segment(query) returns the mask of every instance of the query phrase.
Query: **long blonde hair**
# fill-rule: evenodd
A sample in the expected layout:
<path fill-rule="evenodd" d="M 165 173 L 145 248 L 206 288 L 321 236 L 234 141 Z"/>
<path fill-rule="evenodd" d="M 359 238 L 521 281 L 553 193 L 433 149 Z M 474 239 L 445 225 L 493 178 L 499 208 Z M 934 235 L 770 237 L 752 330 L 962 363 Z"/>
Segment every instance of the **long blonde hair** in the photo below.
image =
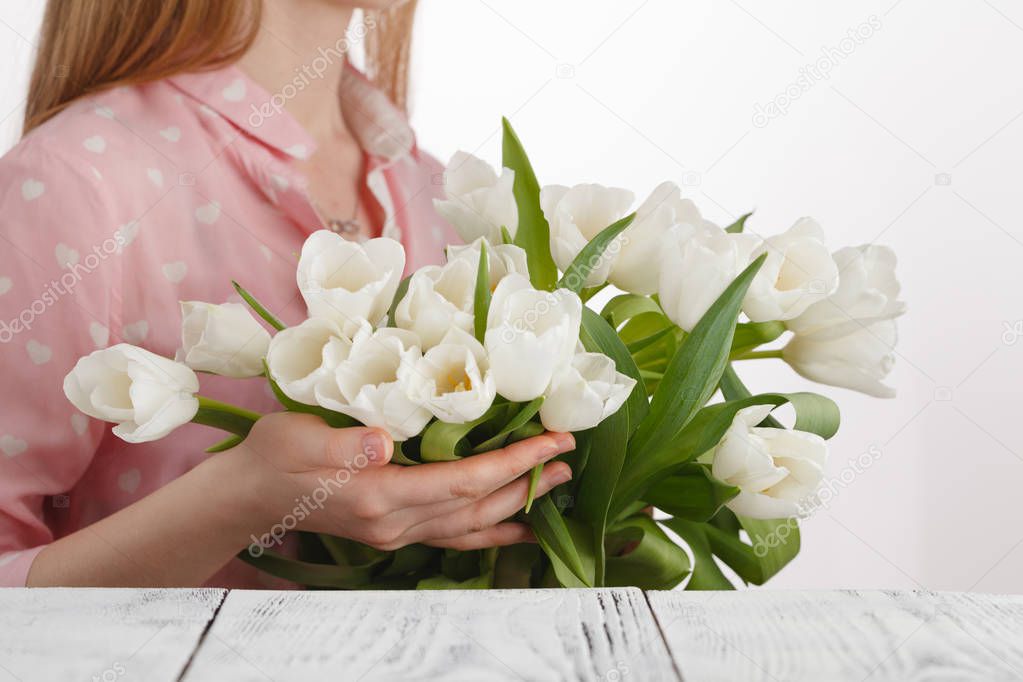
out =
<path fill-rule="evenodd" d="M 25 134 L 54 116 L 76 99 L 121 85 L 153 81 L 184 72 L 215 69 L 233 62 L 249 49 L 258 31 L 261 12 L 261 0 L 48 0 L 41 30 L 38 52 L 30 82 L 23 129 Z M 371 14 L 376 28 L 366 35 L 366 74 L 404 111 L 407 103 L 409 61 L 412 26 L 416 2 L 410 1 L 389 10 Z"/>

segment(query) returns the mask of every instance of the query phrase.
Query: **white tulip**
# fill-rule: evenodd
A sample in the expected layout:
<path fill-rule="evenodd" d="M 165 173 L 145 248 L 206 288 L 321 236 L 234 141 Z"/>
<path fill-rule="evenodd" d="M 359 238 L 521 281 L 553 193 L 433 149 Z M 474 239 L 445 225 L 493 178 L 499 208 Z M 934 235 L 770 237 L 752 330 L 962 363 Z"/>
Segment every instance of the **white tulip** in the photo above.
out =
<path fill-rule="evenodd" d="M 757 244 L 757 238 L 746 234 L 730 234 L 716 227 L 711 230 L 681 225 L 672 229 L 659 247 L 663 251 L 659 290 L 660 303 L 667 317 L 684 330 L 691 331 L 714 302 L 750 262 L 750 254 Z"/>
<path fill-rule="evenodd" d="M 431 348 L 420 358 L 402 364 L 398 370 L 398 377 L 404 381 L 409 397 L 442 421 L 449 423 L 465 423 L 481 417 L 491 406 L 496 396 L 496 389 L 486 352 L 481 344 L 470 334 L 457 328 L 452 328 L 439 344 Z"/>
<path fill-rule="evenodd" d="M 882 320 L 863 326 L 857 326 L 854 331 L 840 337 L 812 334 L 806 335 L 796 334 L 782 350 L 783 357 L 798 373 L 806 378 L 819 383 L 851 389 L 876 397 L 889 398 L 896 396 L 895 389 L 882 383 L 893 367 L 895 361 L 894 348 L 897 342 L 896 320 Z"/>
<path fill-rule="evenodd" d="M 535 290 L 523 275 L 511 274 L 502 279 L 494 292 L 489 311 L 487 329 L 484 342 L 488 354 L 498 393 L 510 401 L 528 401 L 542 395 L 549 386 L 556 371 L 569 364 L 578 342 L 581 319 L 582 303 L 577 294 L 565 289 L 548 292 Z"/>
<path fill-rule="evenodd" d="M 703 219 L 695 203 L 688 199 L 682 199 L 680 187 L 670 182 L 664 182 L 656 188 L 637 210 L 635 219 L 622 233 L 619 251 L 613 262 L 609 277 L 612 284 L 625 291 L 641 295 L 649 295 L 657 292 L 661 265 L 661 254 L 666 236 L 673 227 L 680 225 L 690 226 L 698 231 L 720 229 L 711 222 Z"/>
<path fill-rule="evenodd" d="M 376 238 L 360 244 L 346 239 L 328 230 L 319 230 L 310 235 L 304 243 L 297 270 L 298 287 L 307 304 L 310 317 L 323 317 L 336 320 L 346 334 L 355 334 L 364 318 L 375 325 L 382 319 L 389 307 L 400 282 L 405 264 L 405 252 L 400 242 L 386 238 Z"/>
<path fill-rule="evenodd" d="M 92 353 L 80 359 L 63 381 L 64 394 L 76 408 L 89 416 L 118 424 L 112 429 L 115 435 L 130 443 L 146 442 L 160 439 L 176 428 L 190 421 L 197 413 L 199 402 L 195 395 L 199 389 L 198 379 L 192 368 L 134 346 L 122 343 Z"/>
<path fill-rule="evenodd" d="M 540 410 L 540 418 L 544 427 L 550 431 L 563 432 L 581 431 L 595 427 L 607 417 L 617 412 L 628 398 L 636 384 L 634 379 L 617 371 L 613 360 L 604 354 L 584 352 L 575 354 L 569 366 L 562 369 L 555 375 Z"/>
<path fill-rule="evenodd" d="M 444 266 L 426 266 L 415 272 L 410 278 L 407 292 L 395 308 L 394 320 L 397 327 L 414 332 L 419 338 L 424 348 L 431 348 L 439 342 L 450 328 L 457 328 L 467 331 L 473 330 L 474 295 L 478 263 L 475 267 L 468 258 L 453 259 Z"/>
<path fill-rule="evenodd" d="M 445 182 L 446 200 L 434 199 L 434 205 L 438 213 L 452 225 L 465 242 L 470 242 L 481 236 L 496 244 L 503 241 L 500 227 L 505 227 L 512 236 L 516 234 L 518 223 L 518 211 L 513 192 L 514 172 L 504 167 L 500 178 L 487 163 L 468 153 L 458 151 L 452 157 L 445 171 Z"/>
<path fill-rule="evenodd" d="M 394 440 L 403 441 L 419 434 L 430 420 L 431 413 L 408 398 L 408 388 L 397 372 L 403 364 L 415 364 L 421 357 L 417 336 L 409 331 L 393 328 L 383 328 L 373 331 L 365 327 L 354 338 L 348 355 L 337 366 L 332 375 L 321 380 L 315 388 L 316 402 L 321 406 L 350 416 L 366 425 L 386 429 Z"/>
<path fill-rule="evenodd" d="M 526 252 L 521 248 L 512 244 L 492 243 L 481 237 L 469 244 L 463 245 L 449 245 L 447 249 L 448 261 L 465 260 L 472 265 L 474 272 L 478 271 L 482 243 L 486 243 L 488 259 L 489 281 L 491 292 L 495 289 L 500 280 L 505 276 L 513 273 L 529 276 Z"/>
<path fill-rule="evenodd" d="M 824 439 L 812 433 L 785 429 L 756 427 L 771 411 L 770 405 L 745 408 L 737 413 L 730 427 L 714 451 L 712 469 L 715 478 L 740 488 L 740 494 L 726 504 L 734 513 L 757 519 L 776 519 L 796 516 L 813 502 L 813 497 L 823 476 L 827 458 L 827 448 Z"/>
<path fill-rule="evenodd" d="M 320 381 L 331 376 L 340 362 L 347 358 L 352 346 L 352 341 L 342 330 L 341 326 L 332 319 L 324 318 L 309 318 L 299 325 L 285 329 L 277 333 L 270 342 L 266 360 L 270 375 L 285 395 L 298 402 L 309 405 L 316 405 L 315 388 Z M 369 329 L 368 323 L 362 321 L 363 329 Z"/>
<path fill-rule="evenodd" d="M 195 370 L 206 371 L 233 378 L 247 378 L 263 374 L 263 359 L 266 355 L 270 342 L 270 334 L 252 315 L 246 306 L 238 303 L 229 303 L 218 305 L 197 301 L 182 301 L 182 346 L 177 353 L 176 360 L 184 363 Z"/>
<path fill-rule="evenodd" d="M 546 186 L 541 190 L 540 199 L 543 212 L 550 226 L 550 247 L 554 262 L 564 272 L 583 248 L 601 231 L 626 215 L 635 195 L 626 189 L 610 188 L 595 184 L 581 184 L 570 188 L 559 185 Z M 594 264 L 584 285 L 588 287 L 603 284 L 607 279 L 621 246 L 622 235 L 618 235 L 607 247 L 604 253 Z"/>
<path fill-rule="evenodd" d="M 906 304 L 898 299 L 900 287 L 895 275 L 896 255 L 889 247 L 873 245 L 841 248 L 832 255 L 840 273 L 838 289 L 829 297 L 814 304 L 798 317 L 787 322 L 786 326 L 800 336 L 812 335 L 814 339 L 837 338 L 878 321 L 894 319 L 905 312 Z"/>
<path fill-rule="evenodd" d="M 743 304 L 743 310 L 752 321 L 761 322 L 793 319 L 801 314 L 811 305 L 828 297 L 837 288 L 839 276 L 838 269 L 826 246 L 823 231 L 818 223 L 810 218 L 801 218 L 785 233 L 767 239 L 751 256 L 752 260 L 767 252 L 767 258 L 751 284 Z"/>

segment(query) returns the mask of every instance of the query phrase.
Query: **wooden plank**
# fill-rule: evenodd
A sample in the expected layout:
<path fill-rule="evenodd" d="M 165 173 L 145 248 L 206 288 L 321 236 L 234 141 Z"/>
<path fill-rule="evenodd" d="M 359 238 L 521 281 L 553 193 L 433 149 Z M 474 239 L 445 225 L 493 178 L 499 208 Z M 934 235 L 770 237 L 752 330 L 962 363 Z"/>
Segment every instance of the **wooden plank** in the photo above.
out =
<path fill-rule="evenodd" d="M 22 588 L 0 590 L 0 681 L 117 680 L 173 681 L 179 678 L 225 594 L 221 589 L 115 589 Z"/>
<path fill-rule="evenodd" d="M 847 591 L 801 592 L 754 590 L 737 592 L 647 592 L 647 596 L 685 682 L 757 680 L 899 680 L 940 679 L 1023 680 L 1023 595 L 1003 596 L 955 593 Z"/>
<path fill-rule="evenodd" d="M 231 591 L 184 677 L 188 681 L 275 680 L 468 680 L 678 680 L 677 675 L 642 593 L 637 589 L 559 590 L 506 591 L 326 592 Z"/>

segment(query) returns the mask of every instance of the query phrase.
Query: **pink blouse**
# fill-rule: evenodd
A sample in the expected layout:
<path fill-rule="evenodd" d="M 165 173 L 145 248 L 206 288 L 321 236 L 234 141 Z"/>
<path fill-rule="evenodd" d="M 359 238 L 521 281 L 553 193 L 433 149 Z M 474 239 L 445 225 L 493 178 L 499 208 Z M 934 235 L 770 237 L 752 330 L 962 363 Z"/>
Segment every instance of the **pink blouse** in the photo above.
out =
<path fill-rule="evenodd" d="M 179 300 L 238 301 L 230 280 L 236 279 L 287 322 L 298 323 L 306 313 L 294 279 L 297 255 L 306 236 L 323 225 L 304 191 L 306 182 L 291 162 L 314 152 L 313 139 L 286 111 L 273 109 L 271 96 L 236 67 L 116 89 L 80 101 L 31 133 L 0 161 L 0 363 L 4 384 L 0 397 L 0 585 L 23 586 L 33 558 L 49 542 L 87 526 L 149 494 L 203 461 L 205 448 L 226 434 L 190 423 L 161 441 L 129 446 L 112 435 L 109 425 L 83 416 L 69 404 L 62 392 L 62 379 L 81 355 L 123 341 L 172 358 L 180 342 Z M 342 111 L 366 155 L 366 186 L 384 220 L 379 232 L 405 244 L 409 271 L 443 259 L 442 247 L 458 238 L 433 210 L 432 201 L 441 191 L 442 166 L 418 149 L 405 117 L 359 73 L 349 67 L 342 81 Z M 279 409 L 261 380 L 228 380 L 207 375 L 202 377 L 202 393 L 263 412 Z M 276 583 L 235 559 L 209 583 L 233 587 L 266 587 Z"/>

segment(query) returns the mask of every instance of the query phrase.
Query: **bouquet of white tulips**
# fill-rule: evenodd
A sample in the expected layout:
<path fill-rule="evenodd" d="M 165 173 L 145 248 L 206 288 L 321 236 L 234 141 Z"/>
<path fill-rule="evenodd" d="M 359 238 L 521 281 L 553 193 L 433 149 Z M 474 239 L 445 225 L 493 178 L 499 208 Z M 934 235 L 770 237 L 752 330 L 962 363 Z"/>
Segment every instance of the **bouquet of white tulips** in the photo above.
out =
<path fill-rule="evenodd" d="M 130 443 L 158 439 L 190 420 L 230 432 L 212 453 L 240 444 L 259 415 L 199 396 L 196 370 L 240 378 L 263 375 L 285 410 L 317 414 L 332 426 L 366 425 L 386 429 L 395 441 L 394 462 L 405 466 L 464 458 L 549 430 L 575 433 L 577 449 L 560 457 L 573 469 L 573 480 L 534 500 L 536 470 L 523 518 L 533 529 L 539 543 L 466 553 L 414 545 L 388 553 L 345 539 L 301 534 L 307 555 L 295 560 L 261 549 L 241 556 L 264 570 L 312 586 L 347 588 L 618 586 L 667 589 L 686 581 L 689 589 L 726 589 L 735 581 L 763 584 L 799 552 L 798 519 L 817 507 L 827 458 L 826 441 L 838 430 L 839 412 L 832 400 L 814 393 L 750 393 L 733 368 L 733 361 L 781 357 L 805 378 L 886 398 L 895 393 L 882 383 L 893 362 L 896 317 L 903 313 L 891 250 L 870 245 L 829 252 L 820 225 L 805 217 L 782 234 L 762 239 L 746 231 L 746 215 L 724 229 L 710 222 L 670 183 L 663 183 L 632 213 L 633 193 L 596 184 L 541 187 L 518 139 L 505 120 L 501 175 L 472 155 L 457 153 L 446 170 L 446 198 L 435 205 L 466 242 L 448 247 L 446 265 L 424 267 L 402 280 L 406 257 L 400 243 L 383 237 L 356 244 L 326 230 L 310 235 L 298 261 L 297 282 L 310 316 L 298 326 L 286 326 L 238 284 L 234 285 L 255 316 L 240 303 L 183 302 L 182 347 L 174 361 L 122 343 L 81 359 L 65 381 L 65 394 L 85 414 L 116 423 L 114 433 Z M 785 427 L 770 413 L 786 403 L 795 411 L 794 425 Z"/>

